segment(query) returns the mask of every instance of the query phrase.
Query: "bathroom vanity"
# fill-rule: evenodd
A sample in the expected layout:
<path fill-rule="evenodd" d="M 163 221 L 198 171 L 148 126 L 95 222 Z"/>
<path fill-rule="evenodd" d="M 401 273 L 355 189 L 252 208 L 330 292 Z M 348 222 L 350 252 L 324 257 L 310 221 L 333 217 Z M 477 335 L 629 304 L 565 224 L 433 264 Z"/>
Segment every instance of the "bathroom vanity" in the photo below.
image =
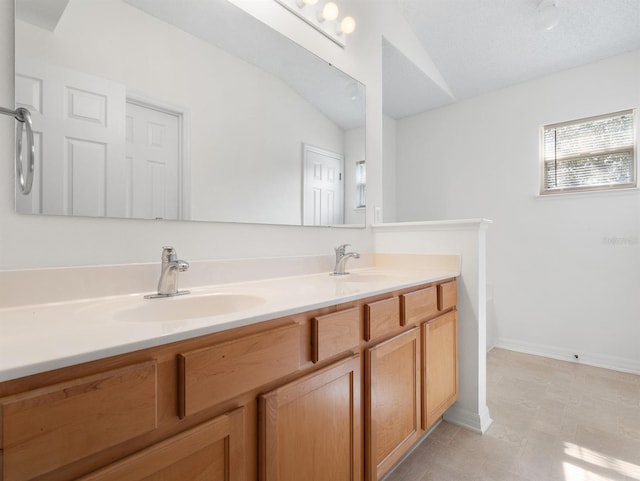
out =
<path fill-rule="evenodd" d="M 6 380 L 0 384 L 2 481 L 38 479 L 57 480 L 228 480 L 233 481 L 380 480 L 427 432 L 458 397 L 457 342 L 457 269 L 406 276 L 372 269 L 342 280 L 324 276 L 303 276 L 257 283 L 252 288 L 287 292 L 295 307 L 266 302 L 233 315 L 214 329 L 199 328 L 177 337 L 166 332 L 148 346 L 64 367 Z M 324 289 L 333 291 L 330 298 L 308 301 Z M 136 322 L 123 325 L 134 333 Z"/>

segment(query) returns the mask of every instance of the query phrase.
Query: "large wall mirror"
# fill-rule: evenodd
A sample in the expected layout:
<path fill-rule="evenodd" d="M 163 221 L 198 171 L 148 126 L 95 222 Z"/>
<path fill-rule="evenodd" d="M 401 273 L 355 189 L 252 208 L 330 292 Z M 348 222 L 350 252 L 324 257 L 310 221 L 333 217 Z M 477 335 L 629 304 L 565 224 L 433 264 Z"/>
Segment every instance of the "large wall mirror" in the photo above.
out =
<path fill-rule="evenodd" d="M 16 104 L 32 111 L 36 150 L 36 176 L 30 196 L 15 195 L 18 213 L 302 225 L 364 225 L 365 86 L 224 0 L 16 0 Z"/>

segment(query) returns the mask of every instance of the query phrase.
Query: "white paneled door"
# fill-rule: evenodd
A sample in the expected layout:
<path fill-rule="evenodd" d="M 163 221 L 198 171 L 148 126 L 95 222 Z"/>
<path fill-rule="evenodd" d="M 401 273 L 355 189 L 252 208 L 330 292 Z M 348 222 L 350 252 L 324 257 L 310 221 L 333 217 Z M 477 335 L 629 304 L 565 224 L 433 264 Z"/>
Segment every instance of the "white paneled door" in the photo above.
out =
<path fill-rule="evenodd" d="M 329 225 L 342 224 L 344 220 L 344 200 L 343 173 L 344 157 L 340 154 L 303 144 L 303 225 Z"/>
<path fill-rule="evenodd" d="M 91 216 L 179 219 L 181 211 L 181 170 L 182 154 L 181 141 L 182 115 L 136 100 L 128 99 L 125 86 L 116 82 L 34 60 L 18 58 L 16 62 L 16 104 L 29 109 L 32 113 L 36 158 L 34 185 L 30 196 L 16 196 L 16 210 L 21 213 Z"/>
<path fill-rule="evenodd" d="M 180 219 L 180 152 L 180 115 L 162 110 L 149 105 L 128 101 L 127 106 L 126 139 L 126 157 L 131 170 L 129 190 L 131 199 L 128 208 L 129 216 L 137 218 Z"/>
<path fill-rule="evenodd" d="M 121 179 L 125 168 L 124 145 L 124 124 L 126 91 L 124 85 L 76 71 L 39 62 L 18 58 L 16 62 L 16 105 L 28 108 L 32 113 L 37 155 L 36 176 L 32 193 L 29 197 L 20 199 L 17 208 L 19 212 L 87 216 L 125 216 L 125 207 Z"/>

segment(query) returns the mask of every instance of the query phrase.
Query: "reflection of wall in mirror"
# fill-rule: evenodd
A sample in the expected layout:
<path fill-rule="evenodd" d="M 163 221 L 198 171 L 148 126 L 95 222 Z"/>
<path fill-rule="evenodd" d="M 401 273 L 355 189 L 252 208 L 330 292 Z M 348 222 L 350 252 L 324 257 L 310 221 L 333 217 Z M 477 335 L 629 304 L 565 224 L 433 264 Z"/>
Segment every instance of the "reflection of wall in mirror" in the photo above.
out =
<path fill-rule="evenodd" d="M 359 224 L 361 225 L 365 223 L 365 212 L 363 208 L 357 206 L 356 192 L 357 174 L 357 163 L 365 159 L 365 128 L 359 128 L 346 131 L 345 151 L 345 224 Z"/>
<path fill-rule="evenodd" d="M 16 20 L 16 54 L 38 59 L 123 83 L 131 92 L 144 92 L 144 96 L 168 104 L 185 107 L 190 118 L 191 198 L 191 218 L 197 220 L 301 224 L 301 143 L 306 142 L 337 152 L 344 152 L 349 159 L 350 138 L 365 134 L 345 132 L 278 79 L 223 51 L 121 2 L 79 2 L 71 0 L 54 33 Z M 348 207 L 345 218 L 346 223 L 363 223 L 363 215 Z M 364 159 L 364 153 L 360 152 L 352 158 Z M 347 200 L 353 189 L 347 188 Z"/>

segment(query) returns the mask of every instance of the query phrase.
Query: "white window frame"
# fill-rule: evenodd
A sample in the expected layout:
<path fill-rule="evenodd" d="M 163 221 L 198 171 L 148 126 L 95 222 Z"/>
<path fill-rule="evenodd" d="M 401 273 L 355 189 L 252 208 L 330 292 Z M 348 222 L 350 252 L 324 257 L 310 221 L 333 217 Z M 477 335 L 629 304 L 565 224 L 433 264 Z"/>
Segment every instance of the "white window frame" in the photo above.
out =
<path fill-rule="evenodd" d="M 591 192 L 600 192 L 610 190 L 628 189 L 637 187 L 637 141 L 636 134 L 637 130 L 636 115 L 635 109 L 630 109 L 621 111 L 564 122 L 542 126 L 540 130 L 540 196 L 563 194 Z M 591 152 L 582 152 L 574 156 L 561 159 L 545 158 L 545 134 L 548 130 L 586 123 L 601 119 L 613 118 L 631 114 L 632 118 L 632 145 Z M 632 176 L 631 182 L 590 185 L 555 187 L 547 188 L 547 179 L 546 175 L 548 162 L 557 162 L 558 160 L 577 159 L 585 159 L 591 157 L 617 153 L 622 152 L 627 152 L 631 149 L 632 163 Z"/>

